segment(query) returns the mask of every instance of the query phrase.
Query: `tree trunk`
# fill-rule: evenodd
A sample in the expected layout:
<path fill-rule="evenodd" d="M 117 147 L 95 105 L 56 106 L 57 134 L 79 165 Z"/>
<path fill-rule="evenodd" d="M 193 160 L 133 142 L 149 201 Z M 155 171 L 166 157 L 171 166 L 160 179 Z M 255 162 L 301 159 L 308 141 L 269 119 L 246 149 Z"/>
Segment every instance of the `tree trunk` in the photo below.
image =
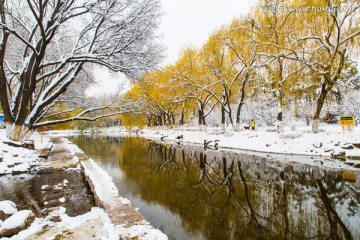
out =
<path fill-rule="evenodd" d="M 198 109 L 198 118 L 199 130 L 202 131 L 203 117 L 203 113 L 200 107 Z"/>
<path fill-rule="evenodd" d="M 158 126 L 163 126 L 162 119 L 162 115 L 161 113 L 158 117 Z"/>
<path fill-rule="evenodd" d="M 300 118 L 299 107 L 299 103 L 297 95 L 297 93 L 298 92 L 294 91 L 294 100 L 295 114 L 295 118 Z"/>
<path fill-rule="evenodd" d="M 185 123 L 185 104 L 184 102 L 182 108 L 181 113 L 181 115 L 180 124 L 182 128 Z"/>
<path fill-rule="evenodd" d="M 221 110 L 221 128 L 222 132 L 225 132 L 225 119 L 226 121 L 225 114 L 225 108 L 223 104 L 222 103 Z"/>
<path fill-rule="evenodd" d="M 240 119 L 242 106 L 244 105 L 244 101 L 246 93 L 245 90 L 246 84 L 249 78 L 249 73 L 247 72 L 244 79 L 242 83 L 241 90 L 240 101 L 237 109 L 236 120 L 236 131 L 240 131 Z"/>
<path fill-rule="evenodd" d="M 181 115 L 180 124 L 182 127 L 185 123 L 185 117 L 184 110 L 182 110 Z"/>
<path fill-rule="evenodd" d="M 27 127 L 25 126 L 21 126 L 13 124 L 7 123 L 6 126 L 6 137 L 11 140 L 16 141 L 23 141 L 31 135 L 33 131 Z"/>
<path fill-rule="evenodd" d="M 282 133 L 284 131 L 283 114 L 283 84 L 284 78 L 283 74 L 284 72 L 283 67 L 284 69 L 283 63 L 283 59 L 279 58 L 278 59 L 279 68 L 278 77 L 278 84 L 277 82 L 279 94 L 278 98 L 279 102 L 279 107 L 278 112 L 277 119 L 279 122 L 279 129 Z"/>
<path fill-rule="evenodd" d="M 245 102 L 241 101 L 240 102 L 238 105 L 236 119 L 236 131 L 240 131 L 240 123 L 241 125 L 240 120 L 241 110 L 244 103 Z"/>
<path fill-rule="evenodd" d="M 164 113 L 162 114 L 163 118 L 163 125 L 161 126 L 166 126 L 166 113 Z"/>
<path fill-rule="evenodd" d="M 204 110 L 202 110 L 203 114 L 202 121 L 203 125 L 202 126 L 202 131 L 207 132 L 206 123 L 206 117 L 204 113 Z"/>
<path fill-rule="evenodd" d="M 282 132 L 284 131 L 283 114 L 283 83 L 282 85 L 283 79 L 283 62 L 281 61 L 279 61 L 280 66 L 279 77 L 279 108 L 278 112 L 277 119 L 279 122 L 279 131 Z"/>
<path fill-rule="evenodd" d="M 176 123 L 174 114 L 171 112 L 171 116 L 172 126 L 175 127 Z"/>
<path fill-rule="evenodd" d="M 319 122 L 320 114 L 326 98 L 327 92 L 328 92 L 327 87 L 325 83 L 323 83 L 321 89 L 320 94 L 316 102 L 316 107 L 313 118 L 312 127 L 312 132 L 314 133 L 318 133 Z"/>

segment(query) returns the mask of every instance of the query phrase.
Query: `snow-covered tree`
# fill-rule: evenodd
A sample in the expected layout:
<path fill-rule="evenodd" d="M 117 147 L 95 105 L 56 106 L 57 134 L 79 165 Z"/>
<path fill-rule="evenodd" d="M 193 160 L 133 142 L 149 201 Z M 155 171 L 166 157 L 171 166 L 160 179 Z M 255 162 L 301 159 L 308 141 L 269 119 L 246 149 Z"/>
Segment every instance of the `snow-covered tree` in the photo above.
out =
<path fill-rule="evenodd" d="M 7 128 L 7 136 L 14 140 L 21 140 L 29 131 L 41 126 L 54 123 L 50 121 L 41 121 L 51 109 L 59 102 L 66 91 L 76 81 L 80 82 L 84 80 L 83 74 L 85 66 L 91 68 L 96 64 L 107 68 L 115 72 L 121 72 L 130 78 L 137 78 L 145 71 L 151 69 L 160 62 L 162 48 L 157 42 L 156 30 L 159 23 L 160 13 L 160 5 L 159 0 L 35 0 L 14 0 L 10 1 L 0 0 L 0 100 Z M 76 116 L 61 121 L 80 120 L 94 120 L 86 115 L 97 110 L 112 108 L 112 112 L 105 115 L 117 114 L 125 111 L 110 104 L 100 104 L 86 109 Z"/>
<path fill-rule="evenodd" d="M 312 131 L 318 133 L 318 126 L 321 112 L 328 96 L 333 90 L 346 69 L 345 64 L 352 52 L 358 44 L 360 33 L 359 27 L 360 25 L 360 0 L 332 1 L 327 1 L 319 2 L 318 11 L 308 11 L 304 17 L 304 26 L 303 31 L 299 31 L 297 39 L 302 45 L 298 58 L 302 60 L 305 65 L 318 74 L 318 83 L 319 89 L 313 116 Z M 310 6 L 305 1 L 305 6 Z"/>

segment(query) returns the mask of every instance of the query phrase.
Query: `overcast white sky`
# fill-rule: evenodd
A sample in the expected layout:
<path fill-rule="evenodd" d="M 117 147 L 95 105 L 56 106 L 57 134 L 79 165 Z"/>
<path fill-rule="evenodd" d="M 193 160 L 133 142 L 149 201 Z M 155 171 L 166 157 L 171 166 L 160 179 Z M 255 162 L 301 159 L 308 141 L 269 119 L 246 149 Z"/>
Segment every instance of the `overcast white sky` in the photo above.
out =
<path fill-rule="evenodd" d="M 163 36 L 163 45 L 167 48 L 166 52 L 167 58 L 164 60 L 162 65 L 172 64 L 176 61 L 182 49 L 188 46 L 192 46 L 199 47 L 206 42 L 210 34 L 219 27 L 224 24 L 230 23 L 232 19 L 241 15 L 249 12 L 250 6 L 256 2 L 256 0 L 162 0 L 162 9 L 164 14 L 160 28 L 160 32 Z M 102 70 L 99 74 L 98 70 L 95 75 L 99 82 L 99 86 L 91 87 L 87 92 L 102 94 L 109 92 L 113 92 L 115 88 L 124 78 L 120 76 L 115 78 Z"/>
<path fill-rule="evenodd" d="M 191 45 L 197 47 L 199 47 L 206 42 L 211 33 L 223 24 L 230 23 L 233 18 L 249 12 L 250 6 L 256 2 L 256 0 L 162 0 L 162 3 L 164 14 L 160 28 L 160 31 L 163 35 L 163 43 L 167 48 L 167 57 L 163 64 L 169 64 L 174 63 L 177 59 L 181 50 L 185 47 Z"/>

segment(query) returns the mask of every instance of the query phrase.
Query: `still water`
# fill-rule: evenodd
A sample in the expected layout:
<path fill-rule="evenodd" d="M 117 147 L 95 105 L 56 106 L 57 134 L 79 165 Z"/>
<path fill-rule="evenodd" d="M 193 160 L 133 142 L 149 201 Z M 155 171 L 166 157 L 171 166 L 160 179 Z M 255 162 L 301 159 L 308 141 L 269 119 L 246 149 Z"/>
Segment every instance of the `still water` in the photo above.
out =
<path fill-rule="evenodd" d="M 97 136 L 81 136 L 70 139 L 111 175 L 122 196 L 127 197 L 155 227 L 160 229 L 172 239 L 317 239 L 360 239 L 360 172 L 346 172 L 341 170 L 321 168 L 302 164 L 280 162 L 260 157 L 223 151 L 204 150 L 199 147 L 167 144 L 135 138 L 120 138 Z"/>

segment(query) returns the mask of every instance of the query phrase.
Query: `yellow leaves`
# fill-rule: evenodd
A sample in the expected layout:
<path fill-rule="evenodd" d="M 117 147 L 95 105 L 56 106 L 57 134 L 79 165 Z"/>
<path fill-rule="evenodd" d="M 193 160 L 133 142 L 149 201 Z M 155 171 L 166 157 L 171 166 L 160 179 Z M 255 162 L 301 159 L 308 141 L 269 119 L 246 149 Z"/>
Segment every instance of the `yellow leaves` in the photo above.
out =
<path fill-rule="evenodd" d="M 211 99 L 211 106 L 216 101 L 220 102 L 226 92 L 229 102 L 229 106 L 237 104 L 240 89 L 245 89 L 247 95 L 255 98 L 264 93 L 281 95 L 281 103 L 286 102 L 300 89 L 315 92 L 311 88 L 315 86 L 320 74 L 319 66 L 329 64 L 329 48 L 333 50 L 336 43 L 336 23 L 330 11 L 326 11 L 327 7 L 345 4 L 338 0 L 264 0 L 258 2 L 252 13 L 245 17 L 237 18 L 228 24 L 222 26 L 211 34 L 205 44 L 200 48 L 188 47 L 183 49 L 177 61 L 161 70 L 156 70 L 146 73 L 130 92 L 129 97 L 135 99 L 146 99 L 146 103 L 151 114 L 174 114 L 175 117 L 187 112 L 194 117 L 196 110 L 196 101 L 200 102 L 205 98 Z M 346 33 L 341 33 L 342 37 L 358 31 L 360 23 L 359 17 L 344 23 Z M 359 38 L 354 38 L 339 47 L 343 48 L 352 45 L 359 45 Z M 310 68 L 302 58 L 314 63 Z M 338 62 L 340 58 L 335 55 L 334 62 Z"/>

